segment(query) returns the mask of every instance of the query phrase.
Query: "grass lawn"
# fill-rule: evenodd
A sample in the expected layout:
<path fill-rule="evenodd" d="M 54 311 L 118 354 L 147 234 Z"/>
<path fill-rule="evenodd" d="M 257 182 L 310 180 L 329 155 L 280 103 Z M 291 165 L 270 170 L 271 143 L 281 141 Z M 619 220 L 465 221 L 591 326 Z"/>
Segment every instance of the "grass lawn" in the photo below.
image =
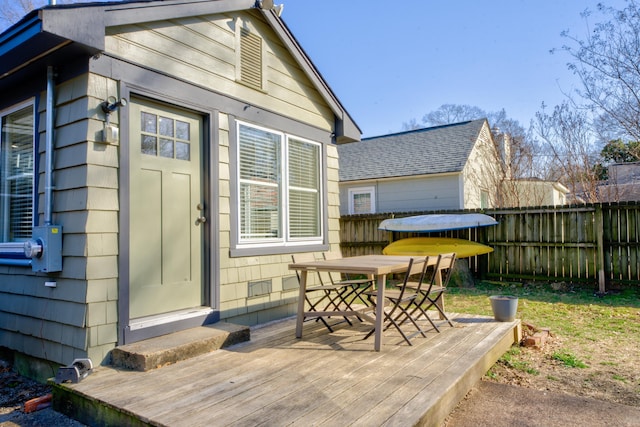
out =
<path fill-rule="evenodd" d="M 517 317 L 524 323 L 540 328 L 549 328 L 552 336 L 543 349 L 537 349 L 514 346 L 487 374 L 484 379 L 598 398 L 604 400 L 636 406 L 640 406 L 640 287 L 612 292 L 602 297 L 595 295 L 595 287 L 542 283 L 505 283 L 484 281 L 471 288 L 449 287 L 445 298 L 447 311 L 488 315 L 492 315 L 488 295 L 513 295 L 519 298 Z"/>

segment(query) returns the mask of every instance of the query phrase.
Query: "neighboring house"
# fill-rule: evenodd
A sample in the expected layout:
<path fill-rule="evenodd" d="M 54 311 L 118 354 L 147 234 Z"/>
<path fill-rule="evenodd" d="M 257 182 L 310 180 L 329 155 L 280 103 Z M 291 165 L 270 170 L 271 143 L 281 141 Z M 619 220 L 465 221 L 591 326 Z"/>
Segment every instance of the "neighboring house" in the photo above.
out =
<path fill-rule="evenodd" d="M 502 192 L 503 202 L 500 207 L 519 207 L 542 206 L 558 206 L 568 204 L 569 194 L 569 189 L 559 182 L 547 181 L 535 178 L 523 179 L 514 179 L 505 181 Z"/>
<path fill-rule="evenodd" d="M 609 165 L 607 168 L 608 180 L 598 185 L 596 190 L 600 201 L 605 202 L 640 201 L 640 162 L 628 162 Z"/>
<path fill-rule="evenodd" d="M 203 324 L 226 321 L 250 325 L 295 314 L 298 284 L 294 273 L 287 268 L 293 252 L 320 252 L 339 247 L 338 164 L 336 144 L 357 141 L 362 134 L 274 10 L 263 10 L 256 0 L 168 0 L 48 6 L 30 13 L 0 35 L 0 118 L 2 125 L 0 168 L 0 347 L 66 365 L 78 357 L 90 357 L 95 364 L 106 362 L 113 347 Z"/>
<path fill-rule="evenodd" d="M 490 208 L 495 206 L 503 171 L 501 155 L 493 138 L 486 118 L 470 121 L 368 138 L 356 143 L 339 146 L 340 205 L 341 214 L 362 214 L 380 212 L 399 212 L 456 209 Z"/>

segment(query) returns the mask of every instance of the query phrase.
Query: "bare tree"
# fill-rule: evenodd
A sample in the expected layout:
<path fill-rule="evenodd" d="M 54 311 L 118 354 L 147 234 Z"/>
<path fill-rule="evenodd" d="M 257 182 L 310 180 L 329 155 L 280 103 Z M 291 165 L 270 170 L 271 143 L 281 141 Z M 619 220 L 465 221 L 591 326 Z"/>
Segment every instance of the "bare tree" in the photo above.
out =
<path fill-rule="evenodd" d="M 522 185 L 525 180 L 534 181 L 546 178 L 545 169 L 539 166 L 545 163 L 539 159 L 538 154 L 542 151 L 522 125 L 516 120 L 509 117 L 504 109 L 494 112 L 488 112 L 478 107 L 466 105 L 443 104 L 436 110 L 425 114 L 422 119 L 422 126 L 414 119 L 403 124 L 403 130 L 410 130 L 425 126 L 436 126 L 483 118 L 487 119 L 492 128 L 491 133 L 493 145 L 484 145 L 480 148 L 481 156 L 487 167 L 491 166 L 491 183 L 487 187 L 492 189 L 491 198 L 495 206 L 502 207 L 510 207 L 535 204 L 537 200 L 542 199 L 543 195 L 530 194 L 536 186 L 532 185 Z M 486 181 L 486 173 L 479 173 L 476 178 Z"/>
<path fill-rule="evenodd" d="M 574 108 L 569 102 L 565 101 L 560 105 L 556 106 L 550 114 L 546 112 L 544 104 L 542 111 L 537 112 L 533 127 L 538 136 L 546 143 L 549 149 L 547 160 L 549 177 L 554 180 L 562 180 L 567 182 L 572 194 L 583 197 L 587 202 L 599 202 L 598 194 L 599 174 L 595 167 L 600 153 L 593 134 L 590 121 L 587 112 Z"/>
<path fill-rule="evenodd" d="M 0 8 L 0 31 L 19 21 L 22 17 L 32 10 L 47 4 L 47 0 L 15 0 L 7 1 L 9 0 L 3 2 L 2 8 Z"/>
<path fill-rule="evenodd" d="M 443 104 L 436 110 L 428 113 L 423 116 L 422 121 L 424 125 L 430 127 L 455 123 L 482 118 L 487 116 L 486 112 L 478 107 L 466 105 L 452 104 Z"/>
<path fill-rule="evenodd" d="M 597 5 L 597 11 L 605 20 L 594 25 L 592 29 L 588 28 L 583 38 L 566 31 L 561 34 L 570 42 L 561 48 L 570 55 L 573 60 L 568 66 L 579 78 L 583 87 L 576 91 L 583 102 L 580 106 L 588 109 L 594 116 L 593 124 L 603 140 L 624 139 L 640 141 L 640 6 L 635 0 L 626 0 L 626 7 L 618 9 L 601 4 Z M 588 10 L 582 14 L 586 22 L 592 17 L 593 13 Z"/>
<path fill-rule="evenodd" d="M 423 125 L 418 122 L 414 117 L 407 122 L 403 122 L 402 129 L 404 131 L 414 130 L 419 129 L 424 127 Z"/>
<path fill-rule="evenodd" d="M 0 10 L 0 32 L 19 21 L 23 17 L 34 9 L 38 9 L 51 3 L 51 0 L 2 0 Z M 65 4 L 78 3 L 85 0 L 56 0 L 55 4 L 60 5 Z M 92 0 L 105 2 L 117 0 Z"/>

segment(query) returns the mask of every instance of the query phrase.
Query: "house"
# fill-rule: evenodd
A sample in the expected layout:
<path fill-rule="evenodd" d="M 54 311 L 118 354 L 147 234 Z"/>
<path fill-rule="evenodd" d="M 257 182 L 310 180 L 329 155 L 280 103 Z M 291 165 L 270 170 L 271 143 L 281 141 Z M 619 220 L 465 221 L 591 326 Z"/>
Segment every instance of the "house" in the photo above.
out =
<path fill-rule="evenodd" d="M 503 184 L 501 207 L 516 207 L 539 206 L 559 206 L 568 204 L 570 190 L 560 182 L 554 181 L 544 180 L 536 178 L 521 178 L 517 179 L 506 180 Z"/>
<path fill-rule="evenodd" d="M 340 169 L 340 209 L 342 215 L 382 212 L 399 212 L 462 209 L 489 208 L 496 206 L 501 179 L 504 175 L 502 154 L 493 138 L 486 118 L 362 139 L 360 142 L 338 146 Z"/>
<path fill-rule="evenodd" d="M 289 266 L 292 252 L 320 252 L 339 247 L 338 161 L 336 144 L 358 141 L 361 132 L 280 18 L 278 9 L 256 0 L 164 0 L 46 6 L 30 13 L 0 35 L 0 116 L 2 124 L 0 178 L 0 346 L 25 355 L 66 365 L 76 358 L 89 357 L 96 364 L 108 362 L 110 351 L 116 346 L 200 325 L 224 321 L 250 325 L 295 314 L 298 284 Z"/>
<path fill-rule="evenodd" d="M 607 173 L 608 177 L 607 181 L 601 182 L 596 188 L 598 199 L 602 202 L 640 201 L 640 162 L 628 162 L 626 163 L 620 163 L 612 164 L 607 167 Z"/>

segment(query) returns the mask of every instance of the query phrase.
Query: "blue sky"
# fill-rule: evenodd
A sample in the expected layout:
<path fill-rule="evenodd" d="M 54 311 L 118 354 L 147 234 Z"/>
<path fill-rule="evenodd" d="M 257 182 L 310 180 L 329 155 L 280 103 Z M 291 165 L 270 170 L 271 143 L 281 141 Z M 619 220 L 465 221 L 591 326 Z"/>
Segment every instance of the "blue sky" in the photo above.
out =
<path fill-rule="evenodd" d="M 579 83 L 566 66 L 570 59 L 562 50 L 550 55 L 551 49 L 560 47 L 568 41 L 559 34 L 564 30 L 581 37 L 589 30 L 581 14 L 587 7 L 594 12 L 589 19 L 590 25 L 602 18 L 594 6 L 601 0 L 386 0 L 275 0 L 276 4 L 284 3 L 283 18 L 304 49 L 361 129 L 364 137 L 400 131 L 403 123 L 415 117 L 420 123 L 423 116 L 443 104 L 465 104 L 479 107 L 487 111 L 496 111 L 504 108 L 509 116 L 518 120 L 526 129 L 543 102 L 552 107 L 565 99 L 563 93 L 572 91 Z M 604 4 L 624 8 L 624 0 L 604 0 Z"/>
<path fill-rule="evenodd" d="M 625 0 L 321 0 L 275 0 L 276 4 L 284 4 L 283 18 L 309 56 L 361 129 L 364 137 L 400 131 L 404 122 L 420 118 L 444 104 L 465 104 L 479 107 L 487 111 L 497 111 L 504 108 L 509 116 L 517 120 L 526 128 L 544 101 L 550 108 L 566 99 L 562 92 L 572 92 L 579 82 L 566 67 L 570 57 L 561 50 L 552 55 L 548 52 L 568 42 L 559 35 L 565 29 L 581 38 L 589 29 L 581 14 L 587 8 L 595 11 L 598 1 L 621 9 Z M 589 20 L 591 25 L 602 18 L 596 11 Z M 0 0 L 1 8 L 16 0 Z"/>

